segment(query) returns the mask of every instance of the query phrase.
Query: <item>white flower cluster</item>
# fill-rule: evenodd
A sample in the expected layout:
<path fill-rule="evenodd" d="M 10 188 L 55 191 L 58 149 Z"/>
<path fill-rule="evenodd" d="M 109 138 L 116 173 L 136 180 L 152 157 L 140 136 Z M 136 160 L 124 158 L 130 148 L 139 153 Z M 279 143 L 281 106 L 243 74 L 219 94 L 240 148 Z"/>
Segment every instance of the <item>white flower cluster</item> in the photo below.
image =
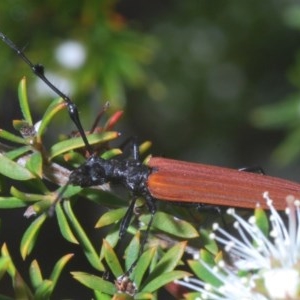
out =
<path fill-rule="evenodd" d="M 237 237 L 232 235 L 220 227 L 215 223 L 213 227 L 214 231 L 209 237 L 215 240 L 222 245 L 231 258 L 232 263 L 228 263 L 223 260 L 220 261 L 214 266 L 209 265 L 200 259 L 200 263 L 221 283 L 217 286 L 195 279 L 188 278 L 178 283 L 182 285 L 199 292 L 199 299 L 221 300 L 267 300 L 274 299 L 278 300 L 285 299 L 293 300 L 300 299 L 300 230 L 299 226 L 300 218 L 300 201 L 291 196 L 287 196 L 287 206 L 286 210 L 287 220 L 287 226 L 273 205 L 267 191 L 264 196 L 270 211 L 269 215 L 270 229 L 268 238 L 257 225 L 254 215 L 247 222 L 236 213 L 234 209 L 229 209 L 228 212 L 235 220 L 234 226 L 237 231 Z"/>

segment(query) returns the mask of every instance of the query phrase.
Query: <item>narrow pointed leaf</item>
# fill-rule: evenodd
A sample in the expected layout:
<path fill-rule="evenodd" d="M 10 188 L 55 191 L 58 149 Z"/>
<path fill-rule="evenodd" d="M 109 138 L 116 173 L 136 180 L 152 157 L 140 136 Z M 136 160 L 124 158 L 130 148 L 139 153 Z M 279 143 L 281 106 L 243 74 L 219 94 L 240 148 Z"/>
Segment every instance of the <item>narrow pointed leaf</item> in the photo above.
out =
<path fill-rule="evenodd" d="M 38 129 L 37 136 L 40 140 L 41 137 L 44 133 L 48 125 L 55 114 L 61 110 L 65 108 L 66 105 L 64 101 L 60 98 L 53 100 L 49 106 L 48 107 L 42 118 L 41 122 Z"/>
<path fill-rule="evenodd" d="M 123 274 L 124 274 L 124 272 L 122 268 L 118 258 L 114 250 L 106 240 L 104 239 L 103 241 L 104 255 L 106 262 L 114 276 L 117 278 Z"/>
<path fill-rule="evenodd" d="M 113 128 L 122 116 L 124 112 L 122 111 L 116 111 L 108 120 L 103 127 L 105 131 L 110 130 Z"/>
<path fill-rule="evenodd" d="M 21 276 L 17 271 L 13 279 L 14 292 L 15 294 L 15 299 L 24 299 L 33 300 L 33 297 L 29 288 Z"/>
<path fill-rule="evenodd" d="M 193 271 L 193 272 L 197 277 L 214 286 L 220 286 L 221 284 L 220 280 L 211 272 L 207 270 L 207 269 L 200 261 L 200 260 L 190 260 L 189 259 L 188 264 Z M 212 254 L 205 250 L 201 250 L 200 252 L 201 261 L 203 261 L 208 265 L 212 267 L 212 266 L 216 265 L 214 256 Z"/>
<path fill-rule="evenodd" d="M 32 150 L 32 147 L 28 145 L 24 146 L 23 146 L 19 148 L 15 149 L 5 153 L 5 156 L 10 159 L 13 160 L 14 160 L 19 157 L 22 156 L 28 152 Z"/>
<path fill-rule="evenodd" d="M 127 208 L 121 208 L 119 209 L 114 209 L 107 212 L 103 214 L 97 222 L 95 226 L 95 228 L 100 228 L 109 225 L 113 224 L 116 222 L 121 220 L 124 216 L 126 212 Z"/>
<path fill-rule="evenodd" d="M 209 251 L 211 253 L 215 255 L 219 252 L 219 248 L 217 243 L 215 239 L 208 238 L 211 232 L 212 231 L 202 229 L 200 232 L 201 233 L 200 235 L 202 244 L 205 245 L 205 249 Z"/>
<path fill-rule="evenodd" d="M 117 223 L 105 236 L 105 240 L 114 248 L 117 244 L 119 240 L 119 227 Z M 103 247 L 101 247 L 100 254 L 100 259 L 101 261 L 104 257 L 104 252 L 105 252 Z"/>
<path fill-rule="evenodd" d="M 140 244 L 140 232 L 138 231 L 133 238 L 126 249 L 125 253 L 126 261 L 126 269 L 129 269 L 131 265 L 135 262 L 138 257 L 141 245 Z"/>
<path fill-rule="evenodd" d="M 158 298 L 154 295 L 156 294 L 144 292 L 138 292 L 136 295 L 135 293 L 134 300 L 155 300 Z"/>
<path fill-rule="evenodd" d="M 164 273 L 156 277 L 145 286 L 144 286 L 142 290 L 146 292 L 154 292 L 165 285 L 176 280 L 183 278 L 187 276 L 191 276 L 193 274 L 183 271 L 172 271 Z"/>
<path fill-rule="evenodd" d="M 188 261 L 188 264 L 192 270 L 195 275 L 199 278 L 203 280 L 207 283 L 211 284 L 213 286 L 219 286 L 222 284 L 221 282 L 212 272 L 208 271 L 206 267 L 201 264 L 198 260 L 192 260 Z"/>
<path fill-rule="evenodd" d="M 68 262 L 73 256 L 75 254 L 66 254 L 56 263 L 52 272 L 49 279 L 51 280 L 53 284 L 53 289 L 57 283 L 57 282 L 62 271 L 65 266 Z"/>
<path fill-rule="evenodd" d="M 51 147 L 49 155 L 51 160 L 52 159 L 61 154 L 74 149 L 81 148 L 85 146 L 83 141 L 81 137 L 77 137 L 79 138 L 74 138 L 62 141 L 62 142 L 57 143 Z M 101 133 L 98 133 L 92 134 L 87 137 L 90 144 L 92 145 L 94 144 L 106 142 L 114 139 L 118 137 L 120 135 L 116 132 L 105 132 Z"/>
<path fill-rule="evenodd" d="M 99 257 L 96 252 L 91 242 L 88 238 L 85 232 L 78 221 L 73 212 L 69 200 L 65 200 L 63 203 L 66 214 L 77 240 L 78 240 L 80 244 L 83 249 L 86 256 L 88 260 L 94 268 L 99 269 L 97 270 L 103 271 L 104 267 L 100 261 Z"/>
<path fill-rule="evenodd" d="M 41 214 L 45 212 L 47 213 L 51 206 L 53 202 L 52 200 L 48 199 L 43 199 L 45 200 L 38 201 L 28 207 L 24 213 L 24 217 L 28 218 L 32 216 L 37 216 L 35 215 Z"/>
<path fill-rule="evenodd" d="M 151 273 L 149 277 L 147 278 L 146 285 L 151 281 L 155 280 L 156 277 L 160 276 L 160 274 L 166 273 L 172 271 L 177 266 L 181 259 L 185 249 L 187 243 L 185 242 L 180 242 L 167 251 L 157 264 L 154 269 Z"/>
<path fill-rule="evenodd" d="M 10 262 L 10 261 L 9 257 L 0 257 L 0 281 L 6 272 L 9 266 Z"/>
<path fill-rule="evenodd" d="M 43 224 L 47 217 L 46 214 L 42 214 L 34 220 L 31 224 L 27 229 L 22 238 L 21 243 L 20 249 L 22 258 L 25 259 L 27 255 L 29 255 L 31 252 L 34 246 L 39 232 Z"/>
<path fill-rule="evenodd" d="M 268 236 L 269 231 L 270 233 L 269 227 L 269 223 L 268 218 L 266 213 L 261 207 L 255 209 L 255 220 L 256 224 L 260 229 L 267 238 Z"/>
<path fill-rule="evenodd" d="M 14 264 L 12 260 L 6 244 L 5 243 L 2 245 L 1 252 L 2 257 L 3 257 L 9 260 L 9 264 L 7 270 L 7 271 L 11 277 L 14 277 L 16 272 L 16 269 Z"/>
<path fill-rule="evenodd" d="M 26 206 L 26 203 L 20 199 L 15 197 L 0 197 L 0 209 L 5 209 L 18 208 Z"/>
<path fill-rule="evenodd" d="M 131 296 L 125 293 L 121 293 L 119 292 L 115 294 L 112 298 L 112 300 L 132 300 L 135 299 Z"/>
<path fill-rule="evenodd" d="M 101 156 L 103 159 L 109 159 L 116 156 L 121 155 L 123 153 L 120 149 L 116 148 L 112 149 L 110 149 L 104 152 Z"/>
<path fill-rule="evenodd" d="M 103 279 L 103 278 L 89 274 L 82 272 L 71 272 L 71 273 L 74 278 L 75 279 L 91 289 L 100 291 L 107 294 L 112 295 L 116 292 L 116 288 L 114 284 Z"/>
<path fill-rule="evenodd" d="M 137 287 L 141 286 L 141 284 L 143 277 L 153 258 L 155 253 L 158 250 L 154 247 L 152 247 L 142 254 L 142 256 L 140 257 L 136 267 L 134 270 L 134 281 Z"/>
<path fill-rule="evenodd" d="M 61 190 L 63 189 L 65 189 L 63 195 L 62 194 L 63 198 L 69 198 L 79 193 L 83 188 L 79 186 L 68 185 L 66 189 L 65 188 L 65 186 L 60 187 L 57 191 L 56 190 L 57 195 L 61 195 Z"/>
<path fill-rule="evenodd" d="M 66 240 L 70 242 L 75 244 L 79 244 L 70 227 L 66 217 L 61 207 L 61 205 L 59 202 L 56 206 L 56 214 L 58 222 L 58 223 L 61 233 Z"/>
<path fill-rule="evenodd" d="M 24 76 L 20 81 L 18 89 L 19 101 L 22 113 L 25 120 L 31 125 L 33 125 L 31 114 L 30 112 L 27 94 L 26 78 Z"/>
<path fill-rule="evenodd" d="M 43 160 L 41 152 L 36 152 L 31 155 L 26 164 L 26 167 L 34 174 L 35 174 L 40 178 L 42 178 L 43 174 Z"/>
<path fill-rule="evenodd" d="M 99 291 L 94 290 L 93 293 L 94 291 L 95 298 L 93 299 L 98 300 L 109 300 L 113 299 L 111 297 L 111 295 L 105 294 Z"/>
<path fill-rule="evenodd" d="M 0 130 L 0 137 L 9 141 L 20 144 L 26 144 L 26 143 L 25 139 L 21 138 L 23 137 L 17 136 L 5 130 L 1 129 Z"/>
<path fill-rule="evenodd" d="M 36 194 L 26 193 L 19 190 L 13 186 L 12 186 L 10 190 L 10 192 L 13 196 L 18 198 L 26 202 L 34 202 L 42 200 L 47 200 L 51 201 L 53 199 L 53 195 L 49 194 L 45 195 Z"/>
<path fill-rule="evenodd" d="M 139 146 L 139 153 L 143 154 L 144 153 L 145 153 L 151 148 L 152 144 L 150 141 L 146 141 L 144 142 L 140 145 Z"/>
<path fill-rule="evenodd" d="M 29 273 L 32 285 L 36 289 L 42 284 L 43 280 L 43 279 L 40 267 L 39 266 L 37 260 L 33 260 L 31 264 L 30 263 Z"/>
<path fill-rule="evenodd" d="M 198 237 L 199 235 L 198 231 L 189 223 L 183 220 L 175 219 L 174 216 L 161 212 L 157 212 L 155 215 L 153 222 L 153 227 L 154 227 L 169 234 L 171 234 L 175 236 L 187 239 Z M 148 223 L 150 219 L 150 215 L 146 215 L 141 217 L 142 222 Z"/>
<path fill-rule="evenodd" d="M 50 296 L 53 290 L 53 283 L 49 280 L 44 280 L 42 284 L 40 285 L 36 291 L 35 295 L 34 300 L 42 300 L 49 299 Z"/>
<path fill-rule="evenodd" d="M 9 159 L 5 156 L 2 154 L 0 154 L 0 163 L 1 167 L 0 169 L 0 173 L 9 178 L 17 180 L 29 180 L 35 178 L 35 176 L 27 169 L 21 166 L 15 162 Z"/>

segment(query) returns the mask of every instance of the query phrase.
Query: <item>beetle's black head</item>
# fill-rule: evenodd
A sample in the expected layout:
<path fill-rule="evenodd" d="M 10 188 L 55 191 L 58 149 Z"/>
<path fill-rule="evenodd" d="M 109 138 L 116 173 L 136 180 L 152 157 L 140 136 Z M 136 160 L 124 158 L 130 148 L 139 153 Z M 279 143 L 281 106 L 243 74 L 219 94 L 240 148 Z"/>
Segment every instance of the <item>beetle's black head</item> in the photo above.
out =
<path fill-rule="evenodd" d="M 98 185 L 100 185 L 108 182 L 106 167 L 106 161 L 101 158 L 95 156 L 91 156 L 88 160 L 76 169 L 72 171 L 69 178 L 69 182 L 70 184 L 77 185 L 83 187 L 88 187 Z"/>

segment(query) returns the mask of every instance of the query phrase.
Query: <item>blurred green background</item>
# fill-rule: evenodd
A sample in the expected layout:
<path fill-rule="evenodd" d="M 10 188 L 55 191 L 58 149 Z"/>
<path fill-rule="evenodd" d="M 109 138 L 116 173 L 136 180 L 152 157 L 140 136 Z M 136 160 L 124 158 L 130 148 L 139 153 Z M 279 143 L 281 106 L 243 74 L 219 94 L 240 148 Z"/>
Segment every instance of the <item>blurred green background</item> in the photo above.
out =
<path fill-rule="evenodd" d="M 125 116 L 119 128 L 124 137 L 136 135 L 142 140 L 148 139 L 154 142 L 152 154 L 232 167 L 260 165 L 270 174 L 297 179 L 293 166 L 297 166 L 297 157 L 300 139 L 298 115 L 299 60 L 300 34 L 300 9 L 297 3 L 290 1 L 253 1 L 249 2 L 231 1 L 104 1 L 19 1 L 1 1 L 0 28 L 35 62 L 43 63 L 55 84 L 71 97 L 78 104 L 85 127 L 89 128 L 102 104 L 109 99 L 113 109 L 125 109 Z M 32 100 L 38 118 L 50 96 L 36 89 L 38 81 L 26 66 L 4 43 L 0 48 L 1 123 L 11 120 L 11 115 L 16 114 L 16 86 L 23 74 L 28 77 Z M 77 65 L 67 66 L 68 59 L 75 53 L 77 48 L 67 48 L 67 55 L 57 53 L 69 41 L 76 42 L 82 56 Z M 64 115 L 58 129 L 48 132 L 68 131 L 62 126 L 73 126 Z M 277 154 L 273 152 L 278 145 L 288 138 L 292 135 Z M 257 107 L 273 105 L 262 110 Z"/>
<path fill-rule="evenodd" d="M 15 42 L 36 63 L 41 62 L 55 85 L 71 97 L 78 105 L 85 128 L 90 127 L 105 101 L 110 100 L 111 112 L 122 108 L 125 112 L 124 117 L 117 129 L 121 131 L 124 138 L 137 135 L 141 141 L 150 139 L 153 143 L 152 154 L 157 155 L 235 168 L 258 165 L 264 168 L 267 174 L 300 181 L 299 169 L 300 133 L 300 3 L 293 1 L 254 0 L 250 1 L 225 0 L 205 1 L 196 0 L 184 1 L 148 1 L 134 0 L 112 1 L 57 1 L 1 0 L 0 5 L 0 30 Z M 40 83 L 14 52 L 2 43 L 0 49 L 0 128 L 11 129 L 11 119 L 20 117 L 17 98 L 17 85 L 22 76 L 27 75 L 31 102 L 35 110 L 35 121 L 39 120 L 45 108 L 54 96 L 40 87 Z M 49 138 L 57 138 L 58 133 L 67 133 L 75 129 L 67 114 L 62 114 L 60 119 L 48 131 Z M 68 45 L 67 54 L 58 52 Z"/>

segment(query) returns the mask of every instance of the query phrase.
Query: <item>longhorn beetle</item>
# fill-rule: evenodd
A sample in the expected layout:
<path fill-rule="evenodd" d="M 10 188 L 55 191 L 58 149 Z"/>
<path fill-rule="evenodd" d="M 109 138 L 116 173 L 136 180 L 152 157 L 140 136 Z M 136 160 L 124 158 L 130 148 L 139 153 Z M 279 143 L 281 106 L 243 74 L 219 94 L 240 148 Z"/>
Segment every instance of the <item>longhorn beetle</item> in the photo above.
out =
<path fill-rule="evenodd" d="M 120 237 L 124 234 L 132 217 L 134 205 L 138 197 L 144 197 L 151 216 L 137 259 L 126 273 L 129 274 L 133 269 L 143 250 L 156 211 L 155 200 L 174 202 L 185 202 L 221 206 L 230 206 L 244 208 L 253 208 L 261 198 L 263 192 L 267 190 L 274 201 L 274 207 L 280 210 L 285 210 L 285 197 L 290 194 L 300 198 L 300 184 L 282 179 L 249 172 L 242 172 L 238 170 L 180 161 L 157 157 L 152 157 L 146 166 L 140 161 L 137 143 L 133 142 L 131 159 L 125 158 L 120 160 L 112 159 L 103 159 L 96 155 L 88 141 L 80 121 L 77 108 L 71 99 L 54 86 L 44 75 L 44 67 L 39 64 L 33 64 L 13 42 L 0 32 L 1 39 L 20 56 L 23 61 L 28 64 L 32 71 L 66 102 L 70 117 L 78 130 L 89 154 L 89 158 L 80 166 L 71 172 L 68 184 L 90 187 L 107 183 L 119 184 L 125 187 L 132 195 L 132 200 L 120 226 Z M 262 207 L 267 208 L 263 202 Z"/>

